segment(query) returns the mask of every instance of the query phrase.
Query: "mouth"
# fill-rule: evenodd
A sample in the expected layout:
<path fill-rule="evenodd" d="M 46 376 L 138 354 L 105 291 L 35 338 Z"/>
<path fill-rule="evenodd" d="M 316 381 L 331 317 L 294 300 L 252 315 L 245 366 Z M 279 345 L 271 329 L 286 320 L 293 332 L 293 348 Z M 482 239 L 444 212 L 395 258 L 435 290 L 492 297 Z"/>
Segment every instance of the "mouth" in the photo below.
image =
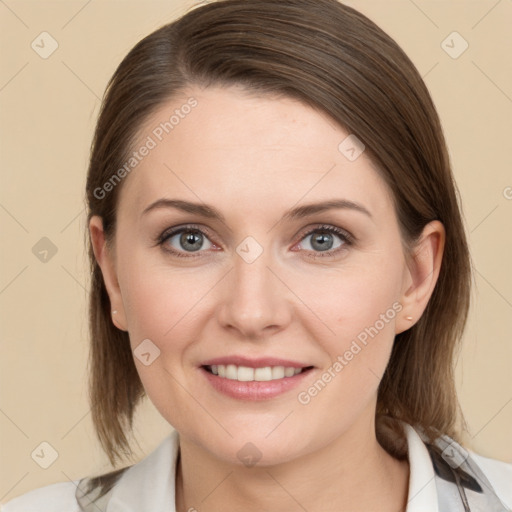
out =
<path fill-rule="evenodd" d="M 301 384 L 305 386 L 305 380 L 314 370 L 315 366 L 289 366 L 279 365 L 261 366 L 261 364 L 271 364 L 259 361 L 258 367 L 233 364 L 208 364 L 200 366 L 199 369 L 206 381 L 214 391 L 228 398 L 246 401 L 261 401 L 283 396 Z"/>
<path fill-rule="evenodd" d="M 217 365 L 203 365 L 202 368 L 209 373 L 223 379 L 234 380 L 240 382 L 265 382 L 290 378 L 303 373 L 307 372 L 313 368 L 313 366 L 300 367 L 284 366 L 270 366 L 254 368 L 253 367 L 231 364 L 224 365 L 221 364 Z"/>

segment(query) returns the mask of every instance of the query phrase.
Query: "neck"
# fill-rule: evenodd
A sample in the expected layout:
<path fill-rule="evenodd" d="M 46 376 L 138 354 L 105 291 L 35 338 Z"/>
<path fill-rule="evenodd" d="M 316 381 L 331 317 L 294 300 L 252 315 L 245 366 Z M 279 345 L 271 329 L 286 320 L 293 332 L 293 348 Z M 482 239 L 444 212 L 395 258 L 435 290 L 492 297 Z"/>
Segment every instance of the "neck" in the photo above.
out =
<path fill-rule="evenodd" d="M 310 512 L 350 510 L 355 512 L 372 510 L 400 512 L 406 509 L 408 491 L 409 469 L 408 462 L 395 459 L 380 446 L 375 436 L 374 417 L 370 421 L 360 422 L 319 450 L 285 463 L 266 467 L 233 465 L 213 457 L 201 447 L 180 435 L 180 454 L 176 477 L 176 512 L 188 512 L 198 510 L 202 512 L 218 512 L 226 510 L 226 504 L 231 509 L 241 509 L 247 512 L 270 510 L 277 512 L 302 509 Z"/>

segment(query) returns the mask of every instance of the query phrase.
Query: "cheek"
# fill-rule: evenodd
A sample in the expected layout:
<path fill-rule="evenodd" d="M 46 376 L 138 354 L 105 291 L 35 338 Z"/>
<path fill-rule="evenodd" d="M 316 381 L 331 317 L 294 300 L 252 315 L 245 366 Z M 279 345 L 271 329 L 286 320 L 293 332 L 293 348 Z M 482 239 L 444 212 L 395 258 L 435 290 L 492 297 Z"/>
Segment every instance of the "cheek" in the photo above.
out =
<path fill-rule="evenodd" d="M 401 268 L 398 264 L 398 258 L 385 260 L 374 257 L 371 265 L 348 265 L 340 272 L 331 272 L 316 276 L 314 289 L 309 282 L 301 284 L 301 295 L 310 299 L 308 304 L 321 320 L 316 318 L 307 325 L 317 343 L 328 356 L 317 380 L 308 388 L 300 390 L 299 403 L 306 405 L 304 414 L 315 415 L 324 419 L 327 413 L 335 432 L 337 428 L 347 428 L 351 421 L 375 398 L 379 384 L 389 359 L 394 339 L 394 322 L 402 307 L 399 301 Z"/>
<path fill-rule="evenodd" d="M 201 300 L 215 284 L 215 280 L 208 280 L 208 274 L 183 268 L 179 269 L 162 263 L 152 264 L 151 258 L 147 257 L 132 258 L 121 268 L 123 302 L 125 306 L 128 328 L 133 349 L 144 339 L 148 338 L 156 344 L 164 355 L 179 355 L 184 348 L 185 340 L 196 339 L 192 332 L 198 324 L 192 320 L 201 308 Z"/>
<path fill-rule="evenodd" d="M 400 258 L 391 258 L 383 256 L 369 255 L 369 257 L 341 267 L 335 272 L 315 273 L 314 285 L 307 279 L 296 282 L 300 283 L 299 292 L 304 300 L 325 324 L 324 331 L 331 330 L 332 339 L 348 340 L 355 338 L 366 329 L 377 324 L 378 330 L 388 335 L 388 331 L 394 333 L 394 320 L 401 306 L 398 302 L 400 298 L 402 271 Z M 327 341 L 330 336 L 323 336 Z"/>
<path fill-rule="evenodd" d="M 151 265 L 150 257 L 144 262 L 141 256 L 139 260 L 133 258 L 120 269 L 120 278 L 131 346 L 137 371 L 149 398 L 162 415 L 176 428 L 187 423 L 187 414 L 192 414 L 189 410 L 190 398 L 182 384 L 187 378 L 185 359 L 195 340 L 201 340 L 201 324 L 193 320 L 201 309 L 201 299 L 214 284 L 205 281 L 205 275 L 200 275 L 189 270 L 177 270 L 161 264 Z M 149 354 L 148 358 L 144 361 L 144 354 Z"/>
<path fill-rule="evenodd" d="M 342 432 L 350 429 L 360 416 L 374 410 L 379 385 L 388 362 L 394 340 L 394 320 L 400 310 L 398 287 L 395 278 L 398 272 L 382 261 L 380 266 L 374 259 L 375 268 L 371 270 L 366 266 L 348 266 L 341 272 L 332 272 L 317 276 L 312 308 L 323 321 L 313 320 L 307 325 L 317 345 L 325 355 L 323 364 L 315 380 L 298 390 L 297 401 L 300 405 L 296 412 L 298 417 L 314 431 L 318 429 L 322 432 L 323 440 L 334 439 Z M 387 267 L 388 273 L 377 272 L 377 267 L 381 270 Z M 303 284 L 302 293 L 306 293 L 307 286 Z M 297 441 L 290 435 L 290 444 Z"/>

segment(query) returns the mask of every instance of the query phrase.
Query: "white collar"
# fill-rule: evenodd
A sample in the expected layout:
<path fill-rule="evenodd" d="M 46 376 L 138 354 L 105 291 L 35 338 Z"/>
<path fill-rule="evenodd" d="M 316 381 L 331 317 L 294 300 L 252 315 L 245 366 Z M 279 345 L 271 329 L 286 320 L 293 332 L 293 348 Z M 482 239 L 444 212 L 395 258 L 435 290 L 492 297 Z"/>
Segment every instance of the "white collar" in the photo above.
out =
<path fill-rule="evenodd" d="M 126 470 L 114 487 L 106 512 L 139 512 L 143 510 L 150 510 L 154 512 L 175 512 L 175 484 L 176 464 L 179 447 L 179 433 L 175 430 L 158 445 L 156 449 L 143 459 Z M 407 440 L 410 471 L 407 512 L 439 512 L 437 494 L 433 466 L 427 448 L 419 435 L 411 425 L 404 424 Z"/>
<path fill-rule="evenodd" d="M 139 512 L 143 510 L 150 510 L 154 512 L 176 512 L 175 505 L 175 486 L 176 464 L 179 447 L 179 433 L 174 429 L 157 447 L 154 451 L 139 462 L 127 469 L 122 475 L 114 487 L 106 512 Z"/>
<path fill-rule="evenodd" d="M 410 470 L 408 496 L 408 500 L 406 512 L 439 512 L 434 469 L 429 453 L 422 439 L 413 427 L 409 424 L 403 423 L 407 439 L 409 464 Z"/>

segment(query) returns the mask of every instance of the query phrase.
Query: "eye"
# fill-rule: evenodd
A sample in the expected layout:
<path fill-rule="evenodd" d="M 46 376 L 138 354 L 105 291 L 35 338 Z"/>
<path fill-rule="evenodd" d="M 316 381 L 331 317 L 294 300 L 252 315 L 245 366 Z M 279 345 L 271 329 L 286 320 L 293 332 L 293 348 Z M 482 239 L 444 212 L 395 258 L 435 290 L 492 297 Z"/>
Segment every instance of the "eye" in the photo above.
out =
<path fill-rule="evenodd" d="M 213 249 L 218 251 L 219 247 L 211 242 L 207 235 L 207 231 L 195 225 L 185 225 L 187 226 L 176 227 L 166 231 L 159 236 L 156 241 L 158 245 L 162 246 L 164 250 L 178 257 L 199 257 L 203 251 L 200 249 Z M 307 242 L 305 249 L 307 253 L 307 257 L 315 258 L 320 257 L 331 257 L 351 246 L 354 242 L 354 237 L 346 231 L 337 227 L 330 225 L 322 225 L 310 230 L 302 235 L 301 241 L 310 238 L 311 240 Z M 340 240 L 339 244 L 333 248 L 336 236 Z"/>
<path fill-rule="evenodd" d="M 321 225 L 323 226 L 318 226 L 304 234 L 302 240 L 311 239 L 307 243 L 305 249 L 310 252 L 315 253 L 307 256 L 312 258 L 333 256 L 353 244 L 354 238 L 346 231 L 331 225 Z M 334 239 L 336 237 L 342 241 L 333 249 L 334 243 Z"/>
<path fill-rule="evenodd" d="M 194 226 L 189 225 L 186 226 L 175 228 L 165 232 L 159 237 L 158 242 L 167 251 L 179 257 L 195 257 L 195 255 L 186 253 L 200 252 L 200 249 L 209 249 L 216 246 L 210 241 L 203 230 Z M 205 241 L 207 242 L 206 247 L 204 247 Z"/>

